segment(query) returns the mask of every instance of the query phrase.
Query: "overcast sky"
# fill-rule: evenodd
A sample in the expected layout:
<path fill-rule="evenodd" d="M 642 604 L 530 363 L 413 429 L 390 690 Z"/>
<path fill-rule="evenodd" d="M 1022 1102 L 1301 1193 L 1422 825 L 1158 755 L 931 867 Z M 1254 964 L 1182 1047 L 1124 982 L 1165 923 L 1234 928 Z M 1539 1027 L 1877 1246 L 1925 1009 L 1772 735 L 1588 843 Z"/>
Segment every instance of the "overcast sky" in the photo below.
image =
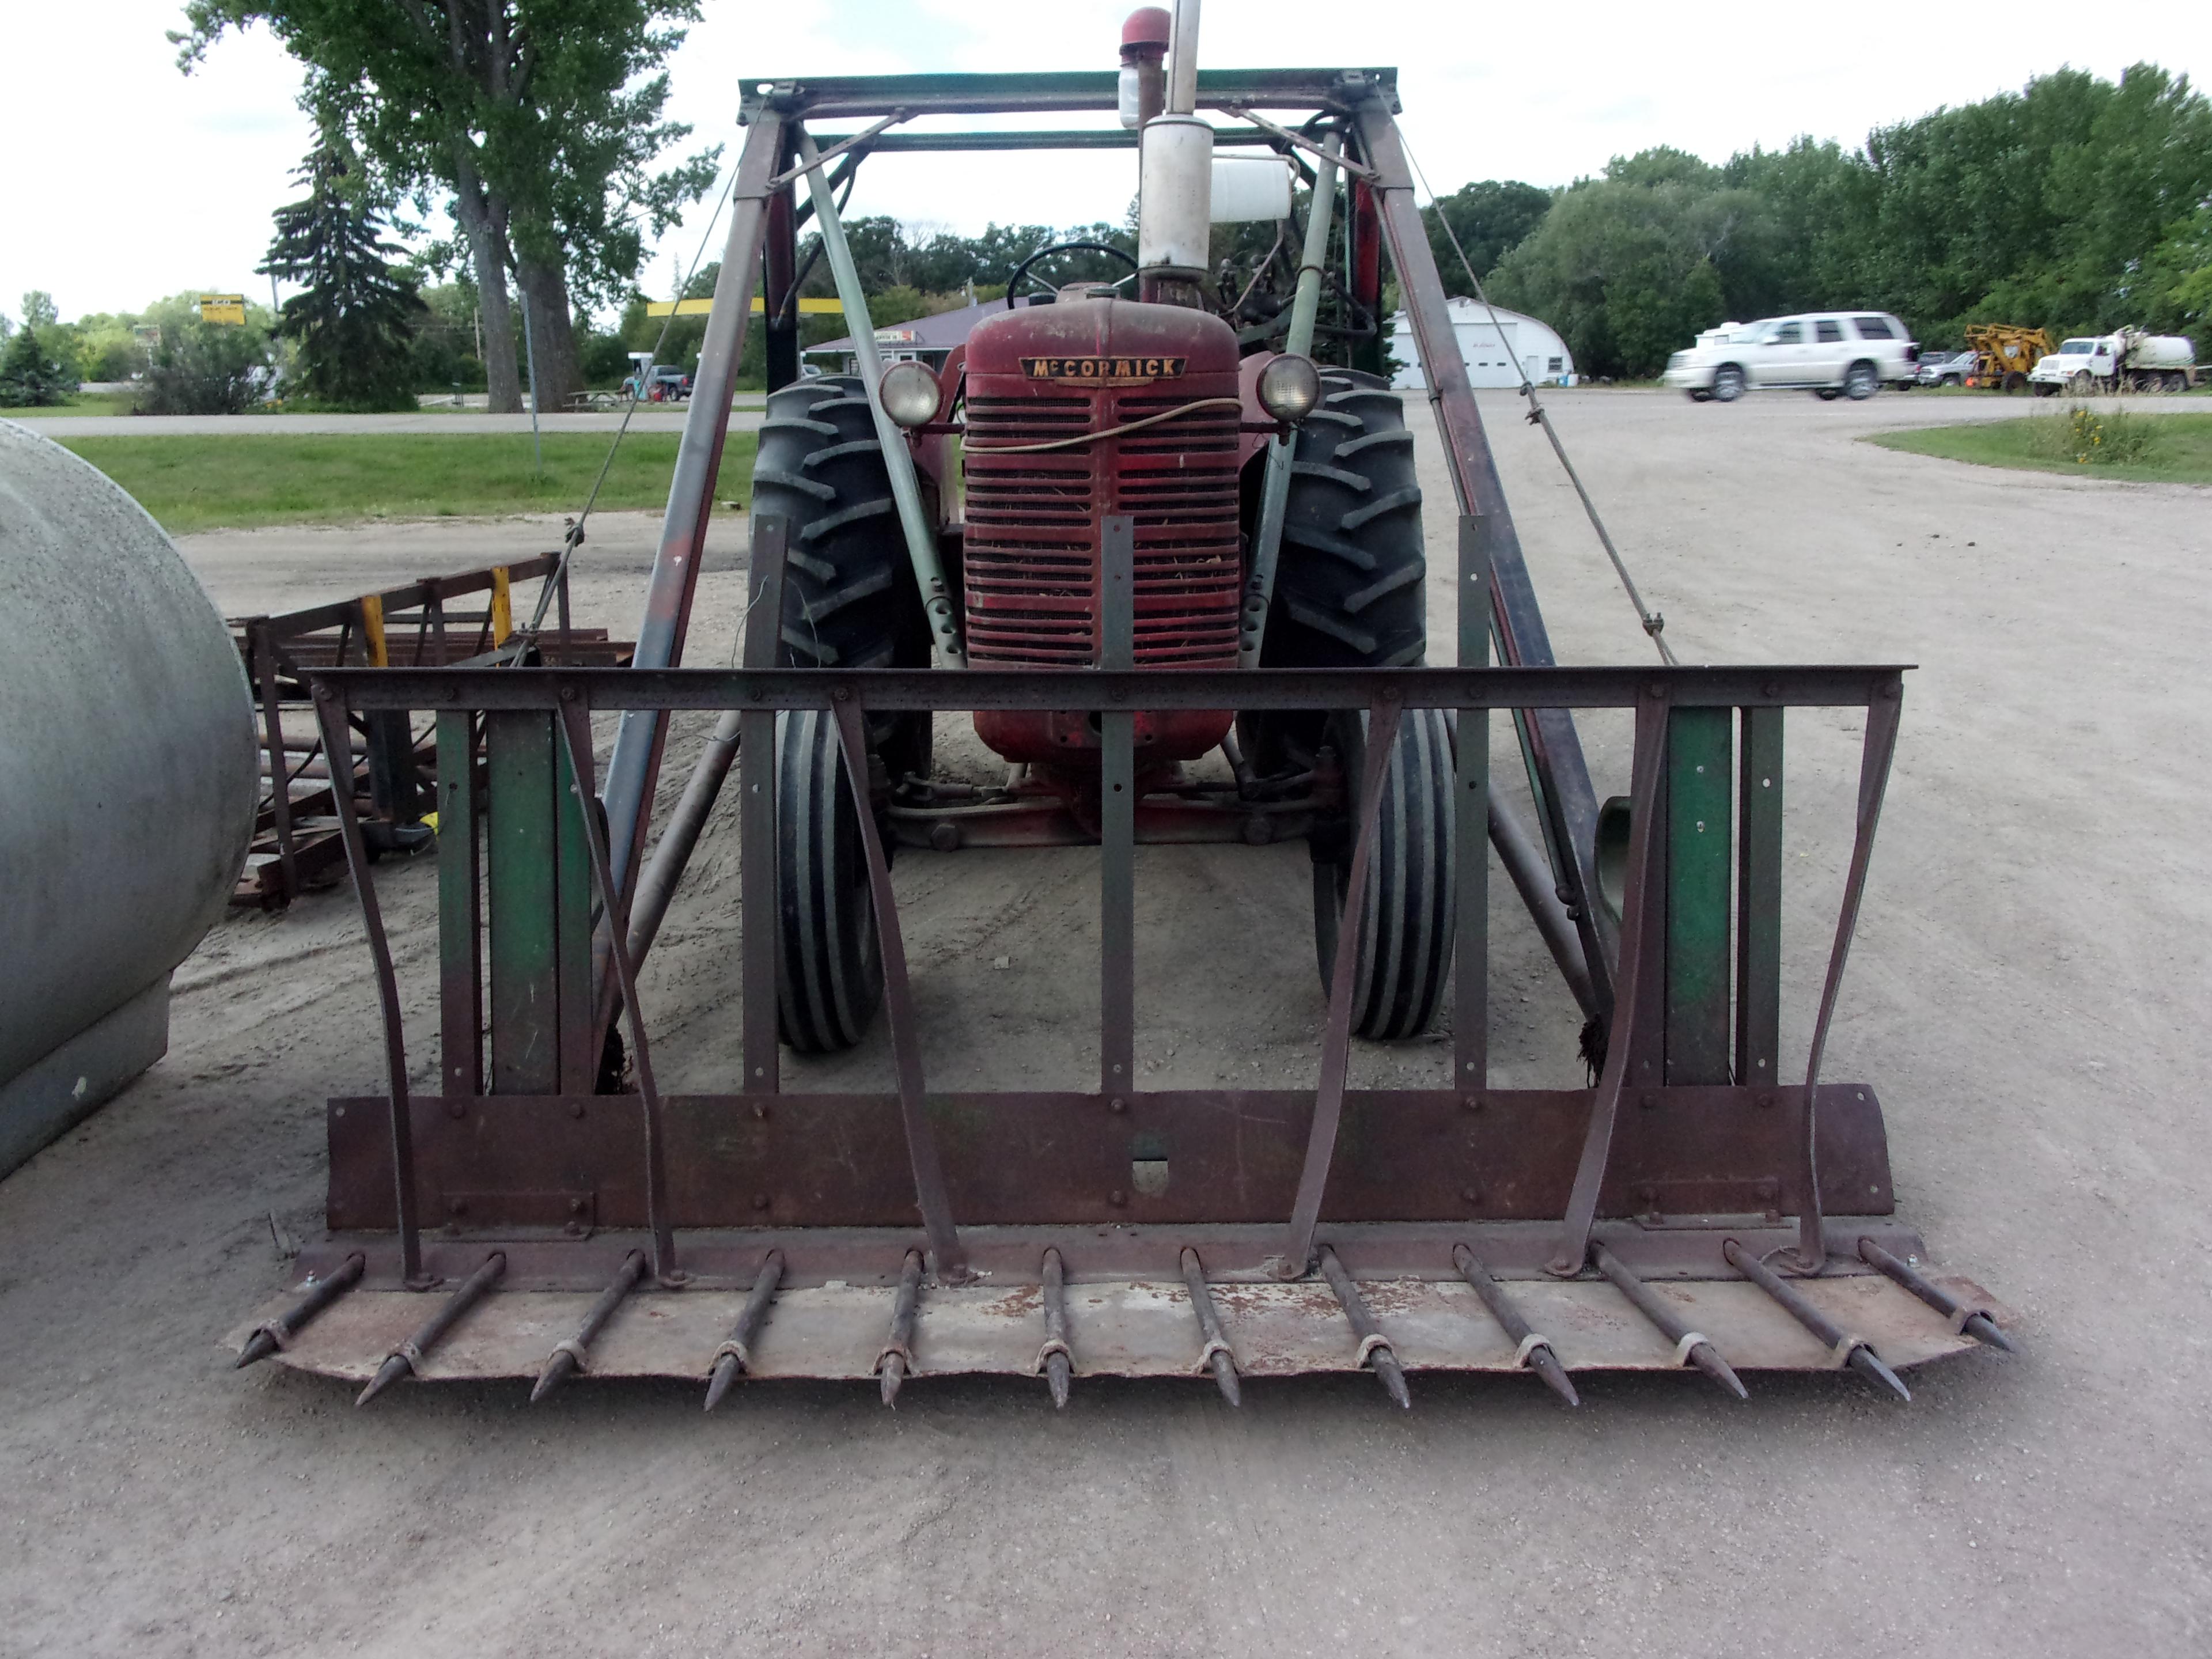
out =
<path fill-rule="evenodd" d="M 1212 68 L 1315 64 L 1397 66 L 1409 143 L 1438 190 L 1488 177 L 1559 185 L 1601 169 L 1610 157 L 1668 143 L 1717 161 L 1755 143 L 1774 148 L 1802 133 L 1856 143 L 1872 126 L 1979 99 L 2067 63 L 2109 77 L 2145 58 L 2201 81 L 2212 70 L 2212 6 L 2204 0 L 2111 0 L 2093 9 L 2024 0 L 2002 12 L 1964 0 L 1871 0 L 1805 13 L 1714 0 L 1704 3 L 1493 6 L 1454 0 L 1207 0 L 1200 61 Z M 309 143 L 295 67 L 264 32 L 226 40 L 191 77 L 180 75 L 164 32 L 182 24 L 178 0 L 29 2 L 8 9 L 7 58 L 18 67 L 0 100 L 0 310 L 15 317 L 24 289 L 50 289 L 64 317 L 140 307 L 159 295 L 197 289 L 267 295 L 267 279 L 252 274 L 269 240 L 270 209 L 297 193 L 288 175 Z M 1127 0 L 782 0 L 774 6 L 704 0 L 705 17 L 673 61 L 672 113 L 735 159 L 737 88 L 744 80 L 797 74 L 1112 68 Z M 988 222 L 1072 223 L 1121 217 L 1134 191 L 1133 154 L 877 158 L 862 169 L 851 210 L 974 232 Z M 705 210 L 663 244 L 644 280 L 658 294 L 698 244 Z"/>

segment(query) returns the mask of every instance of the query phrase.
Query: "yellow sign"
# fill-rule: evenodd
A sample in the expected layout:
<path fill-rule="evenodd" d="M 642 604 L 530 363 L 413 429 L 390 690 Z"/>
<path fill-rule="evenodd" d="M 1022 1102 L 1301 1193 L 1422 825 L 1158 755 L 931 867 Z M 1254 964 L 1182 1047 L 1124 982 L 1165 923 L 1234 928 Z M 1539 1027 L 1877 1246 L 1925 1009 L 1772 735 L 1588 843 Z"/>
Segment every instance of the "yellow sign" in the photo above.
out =
<path fill-rule="evenodd" d="M 647 314 L 652 318 L 705 316 L 711 312 L 711 299 L 692 298 L 676 301 L 653 301 L 648 303 Z M 842 305 L 837 299 L 801 297 L 797 305 L 799 314 L 834 314 L 842 313 Z M 763 314 L 765 309 L 763 297 L 757 295 L 750 302 L 753 314 Z"/>
<path fill-rule="evenodd" d="M 201 294 L 198 302 L 202 320 L 214 325 L 244 325 L 246 320 L 245 311 L 245 295 Z"/>

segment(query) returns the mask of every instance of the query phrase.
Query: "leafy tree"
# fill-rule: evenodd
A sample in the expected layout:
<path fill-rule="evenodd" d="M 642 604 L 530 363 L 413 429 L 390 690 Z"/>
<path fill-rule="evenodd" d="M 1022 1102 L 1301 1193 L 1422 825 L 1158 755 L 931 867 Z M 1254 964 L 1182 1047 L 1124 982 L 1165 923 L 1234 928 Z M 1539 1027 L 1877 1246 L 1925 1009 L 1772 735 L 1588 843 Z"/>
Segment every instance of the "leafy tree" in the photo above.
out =
<path fill-rule="evenodd" d="M 1431 249 L 1447 295 L 1472 295 L 1474 288 L 1450 239 L 1454 234 L 1477 276 L 1488 273 L 1502 256 L 1525 239 L 1541 222 L 1553 202 L 1553 191 L 1518 181 L 1486 180 L 1466 185 L 1421 210 Z"/>
<path fill-rule="evenodd" d="M 607 301 L 627 290 L 641 264 L 646 235 L 661 234 L 713 181 L 720 149 L 662 173 L 650 171 L 653 159 L 690 131 L 662 119 L 669 83 L 659 68 L 700 13 L 696 0 L 186 0 L 187 31 L 176 36 L 187 71 L 226 31 L 262 21 L 309 71 L 303 100 L 325 131 L 342 135 L 362 159 L 374 199 L 413 201 L 423 212 L 442 198 L 458 223 L 480 301 L 491 406 L 519 410 L 520 386 L 509 274 L 527 305 L 542 394 L 556 406 L 580 386 L 571 296 Z M 456 251 L 433 247 L 434 264 Z"/>
<path fill-rule="evenodd" d="M 42 327 L 27 319 L 34 313 L 31 301 L 46 297 L 36 294 L 25 296 L 26 323 L 14 331 L 0 357 L 0 405 L 16 407 L 54 406 L 62 404 L 76 386 L 76 376 L 48 343 L 54 328 L 51 302 L 45 310 L 46 322 Z"/>
<path fill-rule="evenodd" d="M 1728 187 L 1718 170 L 1679 151 L 1662 149 L 1613 161 L 1602 179 L 1581 180 L 1559 194 L 1539 227 L 1504 257 L 1488 285 L 1494 299 L 1545 319 L 1565 337 L 1582 372 L 1600 375 L 1649 375 L 1698 331 L 1725 319 L 1741 295 L 1754 292 L 1767 254 L 1763 204 L 1753 191 Z"/>
<path fill-rule="evenodd" d="M 22 295 L 23 325 L 27 329 L 40 329 L 55 326 L 59 322 L 58 311 L 50 293 L 41 290 L 32 290 Z"/>
<path fill-rule="evenodd" d="M 301 380 L 310 395 L 343 408 L 407 409 L 415 404 L 410 343 L 415 320 L 428 313 L 412 283 L 397 276 L 385 255 L 403 252 L 383 240 L 380 219 L 348 188 L 354 173 L 343 150 L 327 141 L 307 157 L 295 176 L 309 186 L 307 197 L 275 210 L 276 234 L 260 271 L 306 287 L 283 304 L 279 333 L 299 343 Z"/>

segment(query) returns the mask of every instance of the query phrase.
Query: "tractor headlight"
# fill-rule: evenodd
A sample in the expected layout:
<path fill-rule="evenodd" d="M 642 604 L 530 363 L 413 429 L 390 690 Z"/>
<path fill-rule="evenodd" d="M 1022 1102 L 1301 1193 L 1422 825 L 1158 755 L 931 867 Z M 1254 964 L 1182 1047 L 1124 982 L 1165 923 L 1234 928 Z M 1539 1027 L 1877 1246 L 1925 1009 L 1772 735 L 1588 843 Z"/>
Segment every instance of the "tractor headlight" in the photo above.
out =
<path fill-rule="evenodd" d="M 1267 411 L 1280 422 L 1294 424 L 1303 420 L 1318 404 L 1321 388 L 1317 370 L 1310 359 L 1297 354 L 1279 354 L 1261 370 L 1257 385 L 1257 398 Z"/>
<path fill-rule="evenodd" d="M 896 424 L 909 428 L 921 426 L 935 416 L 940 400 L 940 386 L 936 374 L 918 360 L 894 363 L 884 371 L 878 386 L 883 409 Z"/>

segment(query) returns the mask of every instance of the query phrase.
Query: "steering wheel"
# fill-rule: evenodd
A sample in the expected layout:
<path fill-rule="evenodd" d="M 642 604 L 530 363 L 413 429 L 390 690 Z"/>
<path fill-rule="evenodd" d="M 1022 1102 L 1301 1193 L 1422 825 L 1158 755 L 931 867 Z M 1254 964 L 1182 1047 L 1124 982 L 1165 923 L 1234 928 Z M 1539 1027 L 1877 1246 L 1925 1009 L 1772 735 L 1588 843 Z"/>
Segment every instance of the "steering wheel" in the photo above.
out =
<path fill-rule="evenodd" d="M 1018 289 L 1034 264 L 1052 255 L 1072 251 L 1091 251 L 1109 255 L 1128 264 L 1133 274 L 1139 269 L 1137 258 L 1124 250 L 1109 245 L 1087 241 L 1075 241 L 1044 246 L 1031 253 L 1017 266 L 1007 285 L 1006 301 L 1007 310 L 1013 310 Z"/>

